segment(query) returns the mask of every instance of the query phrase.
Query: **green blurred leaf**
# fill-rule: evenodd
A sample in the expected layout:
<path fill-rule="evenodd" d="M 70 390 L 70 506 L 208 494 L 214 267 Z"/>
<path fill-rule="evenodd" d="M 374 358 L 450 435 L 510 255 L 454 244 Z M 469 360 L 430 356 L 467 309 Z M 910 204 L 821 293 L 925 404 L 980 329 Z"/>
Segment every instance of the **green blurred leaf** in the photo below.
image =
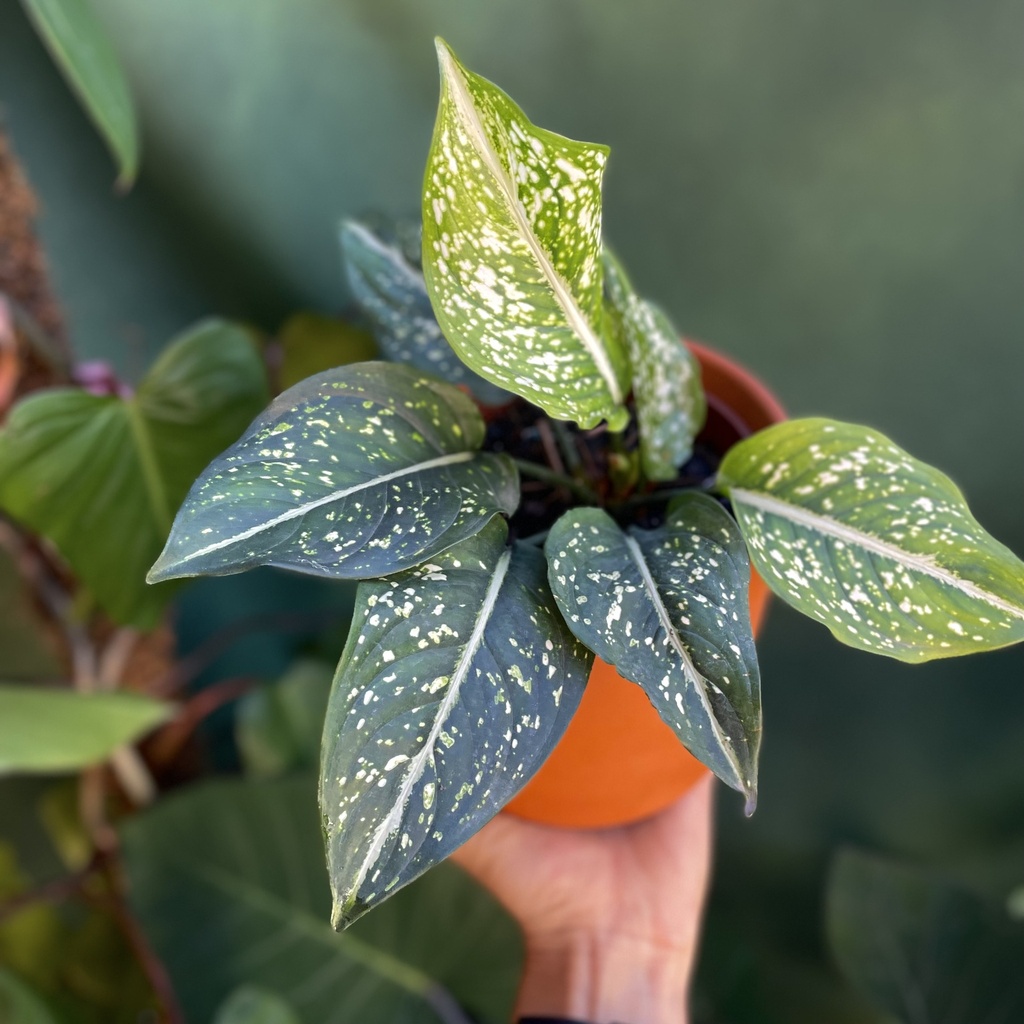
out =
<path fill-rule="evenodd" d="M 507 547 L 507 525 L 498 517 L 476 536 L 436 556 L 431 563 L 390 579 L 365 583 L 358 589 L 352 629 L 339 665 L 325 724 L 320 790 L 336 924 L 347 925 L 459 847 L 486 823 L 534 774 L 560 739 L 582 697 L 593 656 L 569 634 L 547 586 L 544 559 L 538 547 L 520 543 Z"/>
<path fill-rule="evenodd" d="M 365 224 L 350 220 L 343 223 L 340 236 L 347 281 L 354 298 L 370 322 L 383 354 L 390 361 L 408 364 L 457 386 L 465 386 L 484 405 L 501 405 L 511 400 L 512 395 L 476 374 L 460 359 L 442 333 L 432 309 L 420 267 L 410 262 L 401 236 L 390 242 L 377 235 Z"/>
<path fill-rule="evenodd" d="M 369 362 L 338 368 L 310 378 L 279 396 L 238 442 L 211 463 L 197 481 L 177 516 L 166 547 L 148 576 L 153 582 L 180 576 L 229 574 L 265 564 L 317 575 L 351 579 L 380 576 L 404 569 L 479 531 L 497 512 L 512 513 L 518 503 L 518 479 L 508 457 L 480 451 L 486 427 L 473 401 L 458 390 L 399 364 Z"/>
<path fill-rule="evenodd" d="M 19 911 L 0 919 L 0 962 L 40 989 L 49 989 L 57 983 L 60 967 L 56 954 L 64 932 L 55 908 L 44 901 L 29 903 Z M 19 861 L 19 851 L 8 841 L 0 841 L 0 906 L 23 893 L 39 881 L 22 870 Z M 4 804 L 5 833 L 11 827 L 21 827 L 21 822 L 11 821 L 12 817 L 26 809 L 17 802 L 7 800 Z"/>
<path fill-rule="evenodd" d="M 118 166 L 120 188 L 127 188 L 133 183 L 138 171 L 140 156 L 139 135 L 131 93 L 116 53 L 103 27 L 86 0 L 22 0 L 22 4 L 61 71 L 105 140 Z"/>
<path fill-rule="evenodd" d="M 1024 562 L 980 527 L 954 483 L 941 472 L 913 458 L 882 435 L 867 428 L 823 419 L 785 421 L 734 445 L 721 464 L 718 481 L 728 494 L 756 568 L 776 593 L 799 610 L 827 626 L 840 641 L 855 647 L 913 663 L 998 648 L 1024 640 Z"/>
<path fill-rule="evenodd" d="M 624 404 L 629 388 L 628 356 L 605 320 L 602 291 L 601 237 L 601 186 L 608 148 L 574 141 L 533 126 L 516 104 L 495 85 L 465 69 L 442 40 L 436 40 L 441 76 L 441 98 L 425 176 L 423 196 L 423 269 L 426 286 L 441 330 L 463 361 L 484 378 L 531 401 L 556 419 L 573 419 L 586 429 L 607 418 L 610 428 L 621 431 L 630 418 Z"/>
<path fill-rule="evenodd" d="M 137 739 L 168 718 L 172 712 L 171 706 L 141 695 L 125 693 L 106 693 L 84 694 L 71 690 L 46 689 L 39 686 L 13 686 L 0 684 L 0 773 L 23 772 L 43 773 L 74 770 L 101 761 L 119 746 Z"/>
<path fill-rule="evenodd" d="M 504 1024 L 510 1014 L 520 956 L 516 931 L 491 898 L 456 869 L 447 866 L 426 876 L 356 927 L 340 935 L 329 924 L 331 898 L 324 867 L 322 838 L 316 808 L 316 787 L 312 779 L 296 777 L 273 782 L 225 781 L 205 784 L 176 795 L 126 825 L 123 832 L 134 909 L 171 976 L 189 1021 L 206 1021 L 239 984 L 256 984 L 288 1001 L 304 1024 L 457 1024 L 468 1024 L 457 1002 L 463 1000 L 483 1024 Z"/>
<path fill-rule="evenodd" d="M 53 635 L 45 629 L 42 618 L 36 610 L 31 592 L 20 576 L 6 549 L 0 549 L 0 678 L 12 680 L 38 678 L 57 678 L 63 674 Z"/>
<path fill-rule="evenodd" d="M 550 530 L 545 546 L 551 589 L 570 630 L 603 660 L 616 667 L 620 674 L 641 686 L 660 715 L 690 752 L 729 785 L 746 795 L 749 814 L 756 804 L 758 755 L 761 736 L 760 676 L 749 616 L 749 564 L 735 522 L 715 500 L 697 493 L 685 495 L 671 506 L 664 525 L 651 531 L 632 527 L 625 533 L 603 509 L 580 508 L 567 511 Z"/>
<path fill-rule="evenodd" d="M 300 1024 L 299 1019 L 288 1004 L 274 993 L 254 985 L 243 985 L 232 992 L 217 1011 L 213 1024 Z"/>
<path fill-rule="evenodd" d="M 42 1000 L 32 989 L 10 972 L 0 966 L 0 1023 L 5 1024 L 57 1024 L 57 1019 Z"/>
<path fill-rule="evenodd" d="M 855 850 L 846 850 L 834 859 L 828 882 L 826 916 L 829 941 L 838 964 L 849 981 L 876 1004 L 908 1024 L 1016 1024 L 1024 1019 L 1024 927 L 971 893 L 936 874 Z"/>
<path fill-rule="evenodd" d="M 334 672 L 333 667 L 323 662 L 303 660 L 292 665 L 282 678 L 245 696 L 237 706 L 236 739 L 246 773 L 255 777 L 275 777 L 294 770 L 315 768 L 319 763 L 320 745 L 328 699 Z"/>
<path fill-rule="evenodd" d="M 312 312 L 304 311 L 293 314 L 279 330 L 279 338 L 282 348 L 282 362 L 280 370 L 280 388 L 287 390 L 306 378 L 331 368 L 376 358 L 379 352 L 373 338 L 363 330 L 343 320 Z"/>
<path fill-rule="evenodd" d="M 16 405 L 0 435 L 0 507 L 53 542 L 100 604 L 117 621 L 147 628 L 154 626 L 172 590 L 146 587 L 145 576 L 169 532 L 173 515 L 198 473 L 211 457 L 234 440 L 267 400 L 264 370 L 244 330 L 225 321 L 203 321 L 171 343 L 149 371 L 133 398 L 103 397 L 72 389 L 51 390 L 31 396 Z"/>
<path fill-rule="evenodd" d="M 672 481 L 692 453 L 693 443 L 705 422 L 707 410 L 699 363 L 667 316 L 660 308 L 640 298 L 634 291 L 620 263 L 606 247 L 603 251 L 604 291 L 610 314 L 626 346 L 633 372 L 633 391 L 640 434 L 640 447 L 644 471 L 649 480 Z"/>

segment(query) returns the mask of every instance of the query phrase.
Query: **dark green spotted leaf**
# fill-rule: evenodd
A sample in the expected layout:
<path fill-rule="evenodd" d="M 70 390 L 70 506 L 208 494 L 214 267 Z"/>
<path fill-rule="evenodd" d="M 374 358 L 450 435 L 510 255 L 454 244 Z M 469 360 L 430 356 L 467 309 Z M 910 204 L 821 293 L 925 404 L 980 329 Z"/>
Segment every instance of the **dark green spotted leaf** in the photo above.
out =
<path fill-rule="evenodd" d="M 756 771 L 761 732 L 760 679 L 748 608 L 749 564 L 735 523 L 719 504 L 697 493 L 684 495 L 671 506 L 664 525 L 651 531 L 632 527 L 625 533 L 606 512 L 593 508 L 570 509 L 552 528 L 545 545 L 552 591 L 570 629 L 589 649 L 643 688 L 664 721 L 673 728 L 687 749 L 732 787 L 746 794 L 749 814 L 756 803 Z"/>
<path fill-rule="evenodd" d="M 913 458 L 879 433 L 864 427 L 822 419 L 787 421 L 752 436 L 731 449 L 720 467 L 719 484 L 729 495 L 756 569 L 778 595 L 807 615 L 828 626 L 839 641 L 911 663 L 998 648 L 1024 640 L 1024 563 L 983 529 L 971 514 L 957 486 L 941 472 Z"/>
<path fill-rule="evenodd" d="M 601 184 L 608 153 L 606 147 L 573 141 L 534 126 L 505 92 L 463 67 L 443 41 L 438 40 L 441 98 L 425 175 L 423 199 L 423 266 L 425 282 L 441 329 L 461 358 L 483 377 L 533 402 L 555 418 L 574 420 L 587 429 L 606 418 L 613 430 L 621 430 L 629 420 L 624 401 L 629 390 L 628 356 L 603 311 L 601 252 Z"/>
<path fill-rule="evenodd" d="M 640 435 L 640 448 L 644 473 L 650 480 L 669 481 L 677 477 L 679 469 L 690 457 L 694 440 L 704 424 L 707 409 L 699 364 L 665 313 L 660 308 L 636 295 L 619 261 L 605 248 L 603 255 L 606 302 L 626 346 L 633 372 L 633 390 Z"/>
<path fill-rule="evenodd" d="M 385 575 L 408 567 L 479 531 L 496 512 L 512 513 L 518 502 L 517 471 L 507 457 L 479 451 L 486 427 L 473 401 L 454 387 L 419 375 L 412 367 L 369 361 L 338 368 L 310 378 L 280 395 L 233 446 L 212 462 L 195 483 L 178 514 L 165 550 L 148 575 L 151 582 L 182 576 L 229 574 L 266 564 L 318 575 L 352 579 Z"/>
<path fill-rule="evenodd" d="M 139 738 L 169 717 L 173 709 L 168 704 L 132 693 L 106 693 L 84 694 L 68 689 L 57 689 L 35 685 L 0 685 L 0 775 L 15 772 L 41 773 L 71 771 L 102 761 L 118 747 Z"/>
<path fill-rule="evenodd" d="M 382 353 L 389 361 L 408 364 L 455 385 L 464 385 L 483 404 L 496 406 L 508 402 L 513 396 L 476 374 L 458 357 L 441 332 L 429 300 L 421 269 L 410 262 L 399 238 L 392 243 L 378 236 L 367 225 L 351 220 L 343 222 L 340 235 L 347 280 L 354 299 L 369 321 Z"/>
<path fill-rule="evenodd" d="M 834 957 L 848 981 L 875 1004 L 908 1024 L 1018 1024 L 1024 1017 L 1024 927 L 972 892 L 940 874 L 855 850 L 845 850 L 834 860 L 829 878 L 826 903 L 827 933 Z"/>
<path fill-rule="evenodd" d="M 21 0 L 25 9 L 54 60 L 106 142 L 118 165 L 120 187 L 127 187 L 135 180 L 139 164 L 139 135 L 132 97 L 117 56 L 103 28 L 86 0 Z"/>
<path fill-rule="evenodd" d="M 204 464 L 235 439 L 267 400 L 265 371 L 247 333 L 236 325 L 214 320 L 202 322 L 171 343 L 149 371 L 133 397 L 102 396 L 75 389 L 54 389 L 29 396 L 16 406 L 0 434 L 0 508 L 54 544 L 98 603 L 117 621 L 147 629 L 155 625 L 174 588 L 147 588 L 144 575 L 168 537 L 174 513 Z"/>
<path fill-rule="evenodd" d="M 581 698 L 593 657 L 568 632 L 546 585 L 543 555 L 534 545 L 506 546 L 507 526 L 499 518 L 478 535 L 411 572 L 359 586 L 354 623 L 336 675 L 325 726 L 321 784 L 321 802 L 337 924 L 346 925 L 456 849 L 494 815 L 530 778 L 561 736 Z"/>

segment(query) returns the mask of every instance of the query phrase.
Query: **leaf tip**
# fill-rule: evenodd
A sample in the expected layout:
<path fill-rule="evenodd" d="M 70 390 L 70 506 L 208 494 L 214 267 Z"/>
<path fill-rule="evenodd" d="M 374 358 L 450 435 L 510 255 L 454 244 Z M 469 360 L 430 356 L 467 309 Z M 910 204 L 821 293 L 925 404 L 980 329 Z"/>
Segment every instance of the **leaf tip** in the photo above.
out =
<path fill-rule="evenodd" d="M 757 804 L 757 792 L 756 787 L 752 787 L 745 792 L 746 801 L 744 808 L 744 815 L 748 818 L 752 817 L 755 812 Z"/>

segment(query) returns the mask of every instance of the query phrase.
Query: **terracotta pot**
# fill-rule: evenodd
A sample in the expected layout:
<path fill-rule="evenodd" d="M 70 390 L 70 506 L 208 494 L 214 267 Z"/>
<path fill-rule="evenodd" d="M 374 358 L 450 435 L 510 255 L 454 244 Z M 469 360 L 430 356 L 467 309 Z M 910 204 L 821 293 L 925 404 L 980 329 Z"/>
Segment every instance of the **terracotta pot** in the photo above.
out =
<path fill-rule="evenodd" d="M 622 678 L 612 667 L 597 659 L 580 707 L 559 744 L 534 778 L 505 808 L 506 813 L 539 823 L 576 828 L 594 828 L 616 826 L 643 819 L 670 805 L 708 771 L 684 749 L 671 729 L 663 723 L 640 687 Z M 688 342 L 700 362 L 710 411 L 703 436 L 722 452 L 739 439 L 786 417 L 777 399 L 743 368 L 704 346 Z M 769 594 L 766 584 L 754 573 L 750 589 L 750 610 L 755 635 L 763 619 Z"/>

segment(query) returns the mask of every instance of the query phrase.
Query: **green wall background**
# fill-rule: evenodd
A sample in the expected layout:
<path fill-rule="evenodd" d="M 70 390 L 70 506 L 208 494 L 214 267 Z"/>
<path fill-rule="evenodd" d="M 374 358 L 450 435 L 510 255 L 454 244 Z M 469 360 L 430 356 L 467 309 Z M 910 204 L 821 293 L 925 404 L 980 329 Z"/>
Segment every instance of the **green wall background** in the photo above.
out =
<path fill-rule="evenodd" d="M 145 131 L 144 174 L 131 196 L 113 195 L 113 167 L 11 0 L 0 1 L 0 93 L 6 120 L 45 206 L 41 227 L 76 346 L 136 376 L 170 333 L 208 311 L 240 316 L 270 328 L 295 307 L 338 309 L 345 303 L 334 231 L 343 214 L 414 210 L 437 97 L 432 35 L 444 35 L 467 64 L 504 86 L 540 125 L 613 146 L 606 188 L 606 229 L 642 290 L 667 307 L 685 332 L 714 343 L 759 372 L 794 414 L 823 414 L 870 423 L 958 480 L 983 524 L 1024 553 L 1024 24 L 1022 0 L 815 0 L 305 0 L 94 0 L 127 64 Z M 1024 649 L 912 669 L 842 649 L 812 624 L 777 606 L 762 643 L 766 735 L 760 808 L 751 823 L 741 820 L 739 802 L 724 794 L 719 871 L 710 942 L 734 950 L 734 971 L 758 973 L 746 952 L 766 943 L 813 972 L 820 958 L 819 898 L 826 859 L 838 842 L 850 841 L 935 862 L 958 861 L 1024 841 Z"/>

